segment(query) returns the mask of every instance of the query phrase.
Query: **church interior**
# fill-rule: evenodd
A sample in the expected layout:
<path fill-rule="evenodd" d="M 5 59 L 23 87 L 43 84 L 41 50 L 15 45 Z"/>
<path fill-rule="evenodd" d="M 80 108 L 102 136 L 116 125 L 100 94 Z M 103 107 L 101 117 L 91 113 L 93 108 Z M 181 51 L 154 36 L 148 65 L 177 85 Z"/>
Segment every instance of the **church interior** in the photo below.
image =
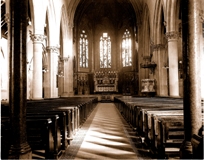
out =
<path fill-rule="evenodd" d="M 136 159 L 203 159 L 204 113 L 204 0 L 56 0 L 1 0 L 0 78 L 1 82 L 0 88 L 1 106 L 1 159 Z M 91 135 L 99 130 L 102 137 L 99 142 L 95 138 L 101 135 Z M 104 143 L 115 134 L 116 138 L 111 142 Z M 40 153 L 41 158 L 35 156 Z M 93 143 L 91 148 L 88 142 Z"/>

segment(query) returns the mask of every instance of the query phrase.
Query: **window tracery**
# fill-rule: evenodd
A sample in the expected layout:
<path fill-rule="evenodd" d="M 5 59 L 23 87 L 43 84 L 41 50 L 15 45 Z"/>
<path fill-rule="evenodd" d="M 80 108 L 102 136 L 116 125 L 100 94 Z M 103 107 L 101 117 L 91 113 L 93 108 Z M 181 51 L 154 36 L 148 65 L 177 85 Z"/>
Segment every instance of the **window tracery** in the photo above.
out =
<path fill-rule="evenodd" d="M 84 68 L 88 68 L 88 58 L 89 60 L 88 53 L 88 40 L 87 35 L 83 29 L 80 35 L 79 43 L 79 47 L 80 63 L 80 67 Z"/>
<path fill-rule="evenodd" d="M 103 36 L 100 37 L 100 68 L 111 68 L 111 40 L 109 35 L 108 37 L 108 33 L 103 33 Z"/>
<path fill-rule="evenodd" d="M 122 63 L 123 67 L 133 66 L 132 65 L 132 46 L 131 35 L 129 31 L 128 30 L 127 28 L 123 35 L 122 40 Z"/>

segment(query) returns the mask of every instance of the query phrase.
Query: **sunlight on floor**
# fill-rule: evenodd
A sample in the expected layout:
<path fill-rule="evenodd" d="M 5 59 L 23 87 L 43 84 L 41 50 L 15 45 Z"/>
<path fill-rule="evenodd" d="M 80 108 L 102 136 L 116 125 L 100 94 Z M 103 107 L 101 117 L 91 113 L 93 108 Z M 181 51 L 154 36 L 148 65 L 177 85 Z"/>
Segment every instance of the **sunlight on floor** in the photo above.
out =
<path fill-rule="evenodd" d="M 102 159 L 137 159 L 137 157 L 131 146 L 129 141 L 125 134 L 122 122 L 118 115 L 117 116 L 118 113 L 115 108 L 113 104 L 106 104 L 104 108 L 104 106 L 99 108 L 99 112 L 97 112 L 91 125 L 78 152 L 76 156 L 76 159 L 82 159 L 80 158 L 87 159 L 93 158 Z"/>

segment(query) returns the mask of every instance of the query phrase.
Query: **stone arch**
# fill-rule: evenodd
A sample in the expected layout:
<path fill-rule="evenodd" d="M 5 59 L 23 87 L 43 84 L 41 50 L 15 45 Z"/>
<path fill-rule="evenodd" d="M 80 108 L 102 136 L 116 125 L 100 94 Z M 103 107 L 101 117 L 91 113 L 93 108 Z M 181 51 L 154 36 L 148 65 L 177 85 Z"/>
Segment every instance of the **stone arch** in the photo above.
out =
<path fill-rule="evenodd" d="M 155 6 L 155 11 L 153 25 L 154 23 L 153 27 L 154 25 L 153 34 L 153 43 L 156 44 L 160 44 L 162 42 L 162 38 L 163 38 L 161 33 L 162 29 L 162 25 L 166 26 L 164 25 L 166 25 L 165 22 L 165 16 L 162 2 L 161 0 L 157 0 Z M 163 23 L 162 21 L 163 19 Z"/>
<path fill-rule="evenodd" d="M 142 16 L 143 21 L 140 28 L 140 35 L 138 45 L 139 45 L 139 49 L 138 56 L 139 64 L 144 63 L 145 63 L 145 60 L 143 58 L 147 56 L 150 56 L 150 47 L 151 41 L 150 34 L 151 36 L 150 21 L 150 15 L 149 8 L 147 4 L 146 3 L 143 7 L 143 18 Z M 139 75 L 140 79 L 144 79 L 149 78 L 149 69 L 144 69 L 139 66 Z M 142 86 L 140 85 L 139 85 L 140 87 Z"/>
<path fill-rule="evenodd" d="M 148 5 L 146 5 L 144 6 L 143 19 L 143 25 L 142 23 L 143 29 L 143 34 L 142 38 L 143 36 L 142 44 L 144 47 L 144 52 L 143 56 L 147 56 L 150 55 L 150 49 L 151 39 L 150 37 L 151 33 L 150 22 L 150 18 Z"/>
<path fill-rule="evenodd" d="M 160 96 L 167 96 L 169 95 L 168 72 L 168 55 L 167 48 L 166 31 L 166 17 L 164 5 L 162 0 L 157 0 L 155 4 L 155 9 L 153 24 L 154 28 L 153 29 L 153 40 L 151 45 L 153 56 L 152 58 L 153 60 L 157 65 L 155 69 L 154 79 L 156 80 L 157 95 Z"/>
<path fill-rule="evenodd" d="M 62 41 L 61 42 L 63 43 L 62 47 L 64 47 L 60 50 L 62 50 L 62 54 L 61 54 L 63 57 L 67 57 L 68 56 L 66 52 L 65 54 L 66 50 L 65 45 L 67 41 L 68 37 L 68 19 L 65 5 L 63 5 L 61 9 L 60 22 L 60 30 L 62 31 L 59 31 L 63 33 L 59 35 L 61 35 L 63 36 L 59 38 L 62 38 Z"/>
<path fill-rule="evenodd" d="M 167 3 L 167 16 L 166 14 L 167 25 L 166 23 L 167 32 L 176 31 L 178 31 L 179 27 L 178 26 L 178 22 L 180 10 L 180 2 L 181 4 L 180 0 L 168 0 Z"/>

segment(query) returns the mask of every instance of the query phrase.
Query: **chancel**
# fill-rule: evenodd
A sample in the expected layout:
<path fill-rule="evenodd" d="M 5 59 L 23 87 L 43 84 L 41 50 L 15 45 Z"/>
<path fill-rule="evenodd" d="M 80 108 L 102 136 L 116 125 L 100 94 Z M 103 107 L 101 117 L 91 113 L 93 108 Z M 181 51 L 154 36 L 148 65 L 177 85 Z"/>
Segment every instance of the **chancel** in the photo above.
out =
<path fill-rule="evenodd" d="M 204 159 L 203 151 L 204 73 L 204 0 L 57 0 L 1 0 L 1 41 L 0 68 L 1 90 L 0 94 L 1 100 L 1 159 L 161 159 Z"/>

